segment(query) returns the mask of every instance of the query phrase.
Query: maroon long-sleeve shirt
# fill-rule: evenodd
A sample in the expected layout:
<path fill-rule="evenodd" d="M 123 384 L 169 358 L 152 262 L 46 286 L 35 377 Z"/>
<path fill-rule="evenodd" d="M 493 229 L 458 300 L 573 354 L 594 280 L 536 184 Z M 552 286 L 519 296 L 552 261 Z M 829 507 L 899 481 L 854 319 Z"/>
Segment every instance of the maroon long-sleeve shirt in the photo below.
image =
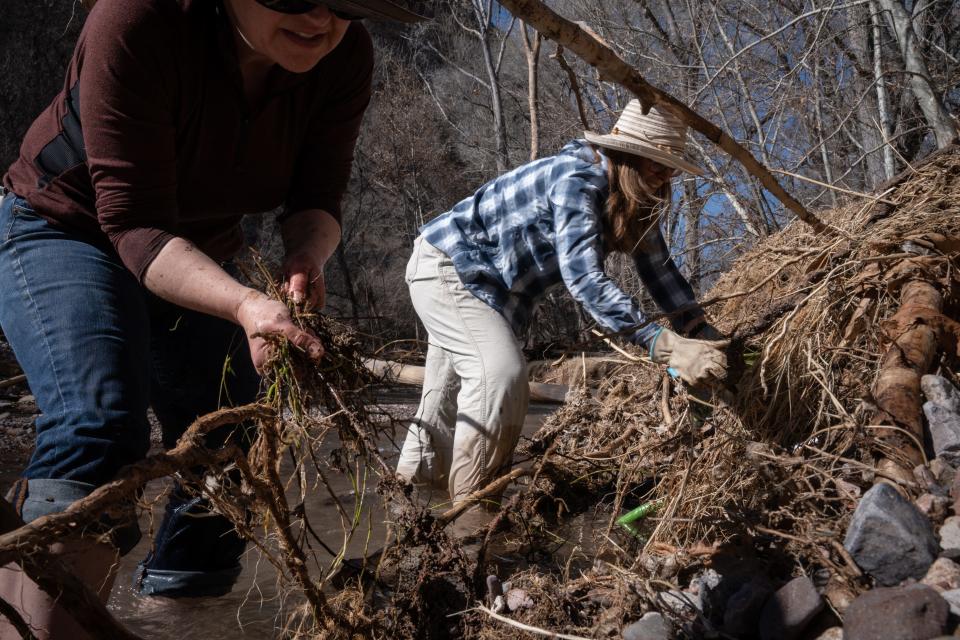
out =
<path fill-rule="evenodd" d="M 25 198 L 37 213 L 58 226 L 112 245 L 126 266 L 141 280 L 158 251 L 174 236 L 187 238 L 215 260 L 234 256 L 242 244 L 239 222 L 244 214 L 266 212 L 284 204 L 286 213 L 322 208 L 338 219 L 362 116 L 369 101 L 373 61 L 371 38 L 359 22 L 352 23 L 339 46 L 308 73 L 296 74 L 273 68 L 266 93 L 258 104 L 247 104 L 228 19 L 216 0 L 100 0 L 87 18 L 67 73 L 64 89 L 28 129 L 19 157 L 4 177 L 3 186 Z"/>

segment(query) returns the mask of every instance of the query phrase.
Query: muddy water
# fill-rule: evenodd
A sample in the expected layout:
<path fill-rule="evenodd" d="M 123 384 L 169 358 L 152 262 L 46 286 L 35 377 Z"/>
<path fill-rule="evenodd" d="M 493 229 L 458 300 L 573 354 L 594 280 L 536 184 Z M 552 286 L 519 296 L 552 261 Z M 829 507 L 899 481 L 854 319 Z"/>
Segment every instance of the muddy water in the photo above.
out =
<path fill-rule="evenodd" d="M 151 538 L 146 534 L 138 547 L 122 559 L 117 580 L 109 606 L 113 613 L 132 630 L 145 638 L 164 640 L 227 638 L 267 639 L 279 636 L 284 616 L 296 603 L 283 601 L 277 590 L 275 568 L 255 551 L 249 551 L 244 562 L 244 569 L 232 594 L 218 598 L 172 600 L 139 596 L 131 587 L 136 564 L 149 550 Z M 364 503 L 367 507 L 361 529 L 349 543 L 347 557 L 360 557 L 366 548 L 372 550 L 381 548 L 385 533 L 383 523 L 384 515 L 374 492 L 376 481 L 372 473 L 364 494 Z M 318 535 L 337 550 L 342 540 L 340 518 L 331 498 L 325 490 L 317 489 L 305 505 Z M 397 419 L 409 417 L 415 411 L 418 397 L 408 390 L 380 398 L 381 406 Z M 146 498 L 153 501 L 153 511 L 142 516 L 141 526 L 145 532 L 160 522 L 163 504 L 162 495 L 168 486 L 168 481 L 156 481 L 147 487 Z M 529 437 L 555 406 L 533 405 L 527 417 L 523 433 Z M 341 502 L 348 506 L 354 503 L 354 488 L 346 478 L 330 476 L 329 480 Z M 382 454 L 391 463 L 395 461 L 398 444 L 386 438 L 380 445 Z M 317 556 L 324 562 L 330 561 L 321 549 Z"/>

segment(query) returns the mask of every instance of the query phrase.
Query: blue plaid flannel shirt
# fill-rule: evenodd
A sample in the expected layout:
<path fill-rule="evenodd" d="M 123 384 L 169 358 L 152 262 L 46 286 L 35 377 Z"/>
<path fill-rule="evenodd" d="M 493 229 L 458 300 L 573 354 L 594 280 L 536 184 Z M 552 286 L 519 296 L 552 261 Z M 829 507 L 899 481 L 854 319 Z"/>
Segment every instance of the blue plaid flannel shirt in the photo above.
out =
<path fill-rule="evenodd" d="M 554 286 L 563 283 L 577 302 L 602 326 L 625 336 L 637 345 L 648 345 L 660 327 L 653 322 L 634 330 L 647 320 L 634 299 L 625 293 L 604 272 L 604 254 L 601 230 L 601 218 L 608 193 L 607 159 L 596 162 L 593 150 L 585 140 L 573 140 L 556 155 L 528 163 L 485 184 L 477 192 L 420 228 L 424 239 L 449 257 L 466 289 L 505 316 L 518 336 L 524 333 L 538 301 Z M 669 313 L 691 304 L 695 307 L 670 318 L 675 330 L 681 331 L 703 315 L 690 286 L 672 260 L 659 228 L 654 226 L 634 259 L 641 280 L 659 307 Z"/>

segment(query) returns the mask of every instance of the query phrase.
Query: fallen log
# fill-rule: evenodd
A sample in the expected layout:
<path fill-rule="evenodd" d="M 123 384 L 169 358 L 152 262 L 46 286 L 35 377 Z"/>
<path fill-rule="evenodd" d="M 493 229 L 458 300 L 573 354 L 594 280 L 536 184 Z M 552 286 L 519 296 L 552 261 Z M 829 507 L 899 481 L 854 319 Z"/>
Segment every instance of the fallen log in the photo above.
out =
<path fill-rule="evenodd" d="M 924 438 L 922 418 L 921 377 L 930 370 L 943 336 L 944 326 L 942 293 L 930 281 L 916 279 L 908 282 L 902 288 L 900 307 L 896 314 L 883 324 L 883 332 L 891 342 L 883 357 L 873 391 L 874 398 L 879 409 L 878 422 L 895 425 L 903 429 L 906 433 L 892 430 L 883 436 L 897 454 L 897 464 L 908 470 L 925 460 L 921 449 Z"/>
<path fill-rule="evenodd" d="M 368 358 L 364 360 L 364 365 L 373 373 L 384 381 L 402 384 L 423 385 L 425 367 L 405 364 L 393 361 Z M 565 401 L 569 386 L 565 385 L 530 382 L 530 399 L 539 402 L 561 403 Z"/>

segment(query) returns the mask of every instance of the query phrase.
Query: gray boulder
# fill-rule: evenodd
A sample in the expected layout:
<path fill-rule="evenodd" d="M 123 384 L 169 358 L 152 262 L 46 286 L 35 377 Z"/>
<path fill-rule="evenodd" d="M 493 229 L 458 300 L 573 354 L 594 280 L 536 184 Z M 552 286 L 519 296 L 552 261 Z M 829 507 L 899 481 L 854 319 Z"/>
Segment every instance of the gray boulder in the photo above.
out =
<path fill-rule="evenodd" d="M 761 613 L 759 624 L 760 636 L 762 640 L 790 640 L 797 637 L 807 625 L 824 607 L 825 603 L 812 582 L 808 577 L 802 576 L 792 580 L 782 587 L 766 601 Z"/>
<path fill-rule="evenodd" d="M 951 516 L 945 520 L 939 531 L 940 541 L 940 546 L 946 556 L 953 558 L 960 556 L 960 516 Z"/>
<path fill-rule="evenodd" d="M 659 593 L 659 600 L 662 606 L 677 614 L 684 615 L 688 615 L 694 612 L 700 612 L 702 604 L 699 594 L 694 594 L 689 592 L 676 590 L 669 590 Z"/>
<path fill-rule="evenodd" d="M 950 608 L 947 602 L 931 587 L 919 583 L 900 588 L 880 588 L 867 592 L 856 599 L 847 610 L 844 617 L 844 640 L 926 640 L 942 635 L 946 632 Z"/>
<path fill-rule="evenodd" d="M 905 499 L 889 485 L 882 483 L 876 485 L 864 494 L 854 513 L 843 544 L 861 569 L 870 575 L 882 586 L 893 586 L 908 578 L 921 579 L 938 555 L 939 547 L 930 522 L 913 504 Z"/>
<path fill-rule="evenodd" d="M 957 616 L 960 616 L 960 589 L 953 589 L 951 590 L 940 592 L 941 597 L 947 602 L 951 613 Z"/>
<path fill-rule="evenodd" d="M 943 486 L 948 488 L 953 484 L 956 474 L 956 470 L 948 461 L 941 457 L 937 457 L 930 461 L 929 468 L 935 477 L 938 483 Z"/>
<path fill-rule="evenodd" d="M 744 584 L 742 576 L 737 575 L 729 576 L 722 575 L 712 568 L 704 571 L 693 578 L 688 591 L 699 596 L 699 609 L 710 621 L 716 624 L 722 623 L 730 599 Z"/>
<path fill-rule="evenodd" d="M 914 503 L 921 512 L 925 515 L 933 522 L 942 522 L 950 505 L 950 499 L 945 496 L 936 495 L 931 493 L 926 493 L 918 497 Z"/>
<path fill-rule="evenodd" d="M 923 404 L 923 410 L 927 419 L 930 435 L 934 450 L 938 456 L 951 454 L 955 457 L 956 453 L 960 448 L 960 414 L 939 402 L 929 401 Z"/>
<path fill-rule="evenodd" d="M 942 557 L 937 559 L 930 568 L 921 583 L 934 588 L 937 592 L 942 592 L 960 589 L 960 565 L 947 558 Z"/>
<path fill-rule="evenodd" d="M 657 612 L 648 612 L 641 617 L 641 619 L 624 628 L 622 635 L 623 640 L 670 640 L 672 636 L 669 626 L 663 616 Z"/>
<path fill-rule="evenodd" d="M 940 376 L 934 375 L 924 375 L 921 379 L 921 388 L 928 401 L 935 402 L 948 409 L 956 413 L 960 413 L 960 392 L 946 379 Z"/>

